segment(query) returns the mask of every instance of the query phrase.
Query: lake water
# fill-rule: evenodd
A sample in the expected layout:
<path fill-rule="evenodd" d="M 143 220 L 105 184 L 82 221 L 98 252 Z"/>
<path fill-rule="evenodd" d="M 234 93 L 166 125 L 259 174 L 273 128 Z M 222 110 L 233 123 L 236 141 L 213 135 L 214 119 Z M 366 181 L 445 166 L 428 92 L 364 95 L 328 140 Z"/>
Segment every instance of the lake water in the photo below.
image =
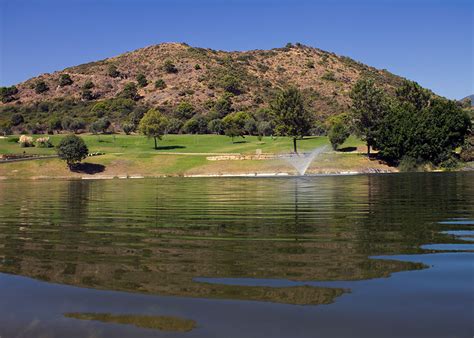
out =
<path fill-rule="evenodd" d="M 286 178 L 175 178 L 132 180 L 88 180 L 0 181 L 0 337 L 360 337 L 473 337 L 474 330 L 474 173 L 422 173 L 417 174 L 338 176 Z"/>

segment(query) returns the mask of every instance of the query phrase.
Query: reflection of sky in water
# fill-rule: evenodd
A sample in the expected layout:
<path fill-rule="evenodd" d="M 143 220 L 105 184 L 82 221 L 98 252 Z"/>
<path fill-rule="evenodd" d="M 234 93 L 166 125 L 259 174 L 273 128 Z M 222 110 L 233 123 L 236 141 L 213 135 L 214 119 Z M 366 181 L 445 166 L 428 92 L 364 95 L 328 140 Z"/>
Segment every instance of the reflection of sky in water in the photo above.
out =
<path fill-rule="evenodd" d="M 426 245 L 422 245 L 421 248 L 424 249 L 430 250 L 451 251 L 474 251 L 474 244 L 428 244 Z"/>
<path fill-rule="evenodd" d="M 395 273 L 389 278 L 379 278 L 361 281 L 321 282 L 298 282 L 280 279 L 219 279 L 214 282 L 231 284 L 279 287 L 312 284 L 316 286 L 346 287 L 351 289 L 332 304 L 317 306 L 306 306 L 247 301 L 198 299 L 182 297 L 167 297 L 80 288 L 46 283 L 19 276 L 0 274 L 1 302 L 0 332 L 9 337 L 9 328 L 16 324 L 30 336 L 49 333 L 48 337 L 87 337 L 92 334 L 101 338 L 116 337 L 222 337 L 231 338 L 267 336 L 270 331 L 272 338 L 341 337 L 472 337 L 472 305 L 474 301 L 474 290 L 471 253 L 456 252 L 418 255 L 407 255 L 376 258 L 408 260 L 421 262 L 431 268 L 422 270 Z M 69 312 L 87 312 L 142 315 L 169 316 L 192 319 L 197 323 L 197 327 L 188 333 L 167 332 L 141 329 L 128 325 L 120 325 L 66 318 L 64 314 Z"/>
<path fill-rule="evenodd" d="M 443 244 L 430 244 L 422 245 L 421 248 L 426 249 L 432 250 L 449 251 L 474 251 L 474 244 L 454 244 L 447 243 Z M 446 231 L 441 231 L 442 234 L 450 235 L 455 237 L 456 239 L 469 242 L 474 241 L 474 230 L 448 230 Z M 452 220 L 439 222 L 439 224 L 460 225 L 474 225 L 474 220 L 466 219 L 458 219 Z"/>
<path fill-rule="evenodd" d="M 457 219 L 455 220 L 442 221 L 438 223 L 440 224 L 451 224 L 468 225 L 474 225 L 474 220 L 462 219 Z"/>

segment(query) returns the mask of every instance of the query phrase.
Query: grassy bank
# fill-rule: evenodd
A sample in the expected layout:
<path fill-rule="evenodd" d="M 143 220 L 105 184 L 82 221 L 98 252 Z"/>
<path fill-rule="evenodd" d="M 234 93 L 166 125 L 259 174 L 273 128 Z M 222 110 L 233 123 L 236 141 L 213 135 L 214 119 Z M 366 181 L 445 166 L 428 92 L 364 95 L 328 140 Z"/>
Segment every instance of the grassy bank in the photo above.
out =
<path fill-rule="evenodd" d="M 295 174 L 294 168 L 282 159 L 264 160 L 233 160 L 211 161 L 206 158 L 214 154 L 254 154 L 259 149 L 264 153 L 288 153 L 293 148 L 291 139 L 282 137 L 274 138 L 267 137 L 259 140 L 255 137 L 249 137 L 232 140 L 228 137 L 216 135 L 167 135 L 159 143 L 159 149 L 153 149 L 153 141 L 143 136 L 133 135 L 81 135 L 91 152 L 104 152 L 104 155 L 88 158 L 76 172 L 69 171 L 64 162 L 57 159 L 46 159 L 0 164 L 0 177 L 7 178 L 73 177 L 153 176 L 208 175 L 270 173 L 284 173 Z M 363 143 L 352 136 L 342 147 L 353 152 L 332 152 L 325 154 L 311 165 L 309 173 L 362 172 L 372 170 L 392 170 L 383 164 L 369 160 L 363 155 L 354 150 L 358 149 L 364 152 Z M 20 153 L 48 155 L 56 153 L 54 148 L 20 148 L 19 143 L 11 142 L 11 138 L 0 138 L 0 154 L 16 154 Z M 329 143 L 326 137 L 310 137 L 297 142 L 301 151 L 307 151 Z M 63 135 L 55 135 L 50 137 L 53 144 L 57 144 Z"/>

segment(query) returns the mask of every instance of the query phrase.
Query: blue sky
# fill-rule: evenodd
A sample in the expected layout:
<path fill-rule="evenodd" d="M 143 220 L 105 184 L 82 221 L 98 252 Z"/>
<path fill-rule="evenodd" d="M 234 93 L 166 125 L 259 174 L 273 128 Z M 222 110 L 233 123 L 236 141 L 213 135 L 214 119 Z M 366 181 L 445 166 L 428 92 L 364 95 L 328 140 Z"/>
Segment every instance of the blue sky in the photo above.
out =
<path fill-rule="evenodd" d="M 148 45 L 171 41 L 186 42 L 191 45 L 226 50 L 266 49 L 283 46 L 288 42 L 299 42 L 350 57 L 378 68 L 385 68 L 394 73 L 414 80 L 440 94 L 450 98 L 459 98 L 474 93 L 473 48 L 473 31 L 474 1 L 469 0 L 302 0 L 65 0 L 0 0 L 0 85 L 11 85 L 43 73 L 62 69 L 69 66 L 105 58 Z"/>

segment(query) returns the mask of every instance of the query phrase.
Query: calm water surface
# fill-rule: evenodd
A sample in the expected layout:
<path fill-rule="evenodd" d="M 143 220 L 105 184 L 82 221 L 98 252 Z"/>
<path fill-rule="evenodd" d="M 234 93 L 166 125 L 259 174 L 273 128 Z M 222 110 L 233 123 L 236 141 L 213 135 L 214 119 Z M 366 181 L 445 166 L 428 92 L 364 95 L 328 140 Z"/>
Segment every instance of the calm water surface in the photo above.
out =
<path fill-rule="evenodd" d="M 139 180 L 67 181 L 0 181 L 0 337 L 352 337 L 473 337 L 474 331 L 474 173 L 433 174 L 375 175 L 285 178 L 190 178 Z"/>

